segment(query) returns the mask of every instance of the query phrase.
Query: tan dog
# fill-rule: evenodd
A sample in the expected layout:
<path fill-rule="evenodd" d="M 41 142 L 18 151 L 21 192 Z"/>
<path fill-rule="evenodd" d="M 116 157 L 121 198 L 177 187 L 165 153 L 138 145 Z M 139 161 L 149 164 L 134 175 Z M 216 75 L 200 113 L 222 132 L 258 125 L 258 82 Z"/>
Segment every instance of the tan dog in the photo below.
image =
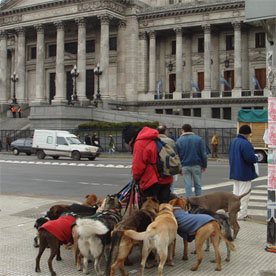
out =
<path fill-rule="evenodd" d="M 86 200 L 82 205 L 84 206 L 91 207 L 92 207 L 96 205 L 98 201 L 98 197 L 94 194 L 89 194 L 85 196 Z"/>
<path fill-rule="evenodd" d="M 188 201 L 191 205 L 198 205 L 208 210 L 215 212 L 220 209 L 224 209 L 225 211 L 229 213 L 229 219 L 232 224 L 234 232 L 233 238 L 235 239 L 239 231 L 240 227 L 237 221 L 237 214 L 240 210 L 240 202 L 241 198 L 245 196 L 251 192 L 251 188 L 248 192 L 243 194 L 239 196 L 232 194 L 234 193 L 226 192 L 218 192 L 210 193 L 205 195 L 192 197 L 189 198 Z"/>
<path fill-rule="evenodd" d="M 112 233 L 110 254 L 107 262 L 106 271 L 106 275 L 114 276 L 118 266 L 123 276 L 128 276 L 124 268 L 124 264 L 130 254 L 132 249 L 135 244 L 141 243 L 132 239 L 124 234 L 124 230 L 131 229 L 136 231 L 141 232 L 145 231 L 149 224 L 153 222 L 159 210 L 159 205 L 158 201 L 151 197 L 147 197 L 142 206 L 140 210 L 136 212 L 131 216 L 116 225 Z M 113 265 L 111 264 L 114 259 Z"/>
<path fill-rule="evenodd" d="M 150 252 L 155 249 L 160 259 L 158 270 L 158 275 L 161 276 L 163 275 L 163 268 L 168 256 L 168 264 L 173 266 L 173 250 L 174 248 L 177 230 L 177 223 L 172 211 L 173 211 L 173 207 L 170 205 L 165 203 L 161 203 L 159 208 L 159 212 L 155 220 L 148 226 L 146 231 L 139 233 L 133 230 L 129 230 L 125 231 L 125 235 L 135 240 L 143 241 L 142 257 L 140 269 L 140 276 L 143 276 L 144 269 L 147 258 Z"/>
<path fill-rule="evenodd" d="M 202 247 L 205 241 L 210 238 L 214 248 L 217 261 L 217 265 L 215 270 L 221 271 L 221 258 L 219 250 L 219 244 L 220 238 L 224 240 L 231 248 L 233 251 L 235 247 L 234 244 L 227 240 L 223 235 L 220 230 L 219 224 L 214 220 L 212 220 L 200 227 L 193 233 L 186 233 L 189 235 L 195 235 L 195 245 L 197 256 L 197 264 L 190 269 L 193 271 L 197 270 L 202 260 Z M 170 201 L 169 203 L 173 206 L 175 211 L 180 209 L 184 211 L 187 210 L 186 200 L 182 198 L 177 198 Z M 188 243 L 187 239 L 183 239 L 184 245 L 183 260 L 188 260 Z M 200 216 L 198 215 L 192 215 L 195 216 Z M 182 229 L 177 229 L 180 230 Z"/>

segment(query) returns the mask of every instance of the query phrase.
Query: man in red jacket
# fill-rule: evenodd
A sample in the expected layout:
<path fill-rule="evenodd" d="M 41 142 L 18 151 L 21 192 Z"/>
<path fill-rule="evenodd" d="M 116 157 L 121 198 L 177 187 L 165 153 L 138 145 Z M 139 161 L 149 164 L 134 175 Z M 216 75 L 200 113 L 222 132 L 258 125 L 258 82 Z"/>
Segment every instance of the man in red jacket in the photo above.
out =
<path fill-rule="evenodd" d="M 158 173 L 157 169 L 155 165 L 157 160 L 157 152 L 155 143 L 154 139 L 158 138 L 158 131 L 154 129 L 148 127 L 144 127 L 140 130 L 136 131 L 132 126 L 128 125 L 123 130 L 123 137 L 126 143 L 129 144 L 130 148 L 133 153 L 132 166 L 132 174 L 134 179 L 139 182 L 140 192 L 142 196 L 154 196 L 158 199 L 160 203 L 165 203 L 169 201 L 170 193 L 170 188 L 172 181 L 172 176 L 164 177 L 160 177 Z"/>

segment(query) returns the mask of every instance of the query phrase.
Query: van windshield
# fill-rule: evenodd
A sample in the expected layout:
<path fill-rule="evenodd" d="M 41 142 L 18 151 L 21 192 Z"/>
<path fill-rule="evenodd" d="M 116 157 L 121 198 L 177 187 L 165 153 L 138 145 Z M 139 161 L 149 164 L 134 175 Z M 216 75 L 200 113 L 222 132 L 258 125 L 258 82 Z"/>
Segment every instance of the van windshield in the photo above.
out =
<path fill-rule="evenodd" d="M 80 140 L 76 137 L 66 137 L 67 140 L 69 144 L 81 144 Z"/>

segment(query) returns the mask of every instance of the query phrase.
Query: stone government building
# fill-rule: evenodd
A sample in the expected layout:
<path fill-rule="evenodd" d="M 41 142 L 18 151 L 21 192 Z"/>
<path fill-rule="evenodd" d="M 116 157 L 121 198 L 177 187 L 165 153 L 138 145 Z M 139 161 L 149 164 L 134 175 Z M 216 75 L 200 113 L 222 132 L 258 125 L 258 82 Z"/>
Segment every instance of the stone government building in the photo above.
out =
<path fill-rule="evenodd" d="M 26 108 L 67 106 L 73 92 L 72 68 L 76 65 L 79 72 L 76 82 L 77 93 L 81 108 L 91 107 L 97 91 L 97 78 L 94 74 L 94 68 L 99 64 L 102 71 L 100 78 L 100 92 L 103 102 L 102 109 L 113 109 L 209 118 L 235 121 L 238 108 L 267 108 L 266 69 L 266 38 L 264 30 L 261 26 L 253 26 L 245 22 L 245 0 L 76 0 L 3 0 L 0 9 L 0 106 L 2 111 L 7 109 L 13 98 L 13 84 L 10 78 L 14 71 L 19 78 L 15 83 L 17 103 Z M 157 83 L 161 84 L 159 95 L 157 95 Z"/>

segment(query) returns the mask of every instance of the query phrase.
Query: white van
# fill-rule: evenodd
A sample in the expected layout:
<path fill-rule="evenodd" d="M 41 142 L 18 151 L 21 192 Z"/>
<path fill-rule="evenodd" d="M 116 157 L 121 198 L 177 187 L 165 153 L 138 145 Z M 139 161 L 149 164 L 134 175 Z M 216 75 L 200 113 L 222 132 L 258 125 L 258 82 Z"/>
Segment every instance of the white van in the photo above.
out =
<path fill-rule="evenodd" d="M 52 156 L 54 159 L 58 159 L 61 156 L 65 156 L 70 157 L 74 160 L 80 160 L 80 158 L 88 158 L 89 160 L 93 160 L 100 155 L 98 147 L 82 144 L 76 136 L 72 134 L 67 131 L 49 130 L 39 130 L 34 130 L 33 142 L 32 146 L 36 154 L 38 159 L 44 159 L 46 155 Z"/>

